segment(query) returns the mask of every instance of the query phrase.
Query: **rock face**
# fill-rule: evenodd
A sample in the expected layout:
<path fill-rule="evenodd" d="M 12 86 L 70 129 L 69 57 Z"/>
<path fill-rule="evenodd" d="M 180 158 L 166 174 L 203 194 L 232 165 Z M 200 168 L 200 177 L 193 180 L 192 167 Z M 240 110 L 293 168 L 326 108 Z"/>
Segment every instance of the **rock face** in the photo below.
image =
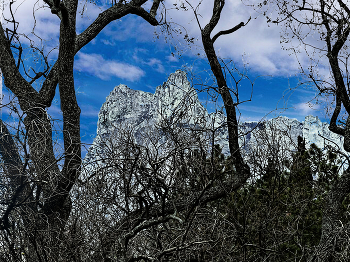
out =
<path fill-rule="evenodd" d="M 97 136 L 102 136 L 111 132 L 117 124 L 124 123 L 129 123 L 138 128 L 145 127 L 145 125 L 154 124 L 162 119 L 170 118 L 178 113 L 186 107 L 187 113 L 192 116 L 190 121 L 193 125 L 200 117 L 208 117 L 208 113 L 199 101 L 196 92 L 191 86 L 184 72 L 178 70 L 173 74 L 171 74 L 166 82 L 156 88 L 155 94 L 133 90 L 124 85 L 120 85 L 114 88 L 114 89 L 107 98 L 105 103 L 103 104 L 99 113 L 99 117 L 97 131 Z"/>
<path fill-rule="evenodd" d="M 222 153 L 229 155 L 228 134 L 225 125 L 226 118 L 222 112 L 218 112 L 209 114 L 199 101 L 196 92 L 188 81 L 185 73 L 179 70 L 169 76 L 168 80 L 156 88 L 155 94 L 133 90 L 124 85 L 116 86 L 100 109 L 97 130 L 97 135 L 85 158 L 84 162 L 95 160 L 103 154 L 104 143 L 123 125 L 134 133 L 136 142 L 142 144 L 142 134 L 147 129 L 154 128 L 160 124 L 175 128 L 180 126 L 184 127 L 216 130 L 214 134 L 214 142 L 222 147 Z M 277 118 L 261 122 L 250 122 L 240 123 L 240 142 L 243 154 L 247 157 L 254 151 L 269 152 L 274 150 L 291 152 L 297 149 L 297 136 L 304 136 L 307 148 L 312 142 L 322 149 L 327 145 L 338 146 L 344 153 L 343 144 L 343 138 L 329 131 L 327 123 L 322 123 L 319 118 L 310 115 L 302 122 L 282 116 Z M 160 136 L 159 142 L 164 141 L 165 137 Z"/>
<path fill-rule="evenodd" d="M 142 144 L 142 134 L 147 130 L 152 129 L 156 130 L 155 126 L 161 123 L 174 127 L 174 124 L 179 125 L 198 127 L 207 125 L 207 120 L 211 118 L 206 110 L 199 101 L 195 89 L 193 89 L 184 72 L 178 70 L 169 76 L 168 80 L 156 88 L 155 94 L 133 90 L 124 85 L 116 86 L 107 98 L 101 108 L 98 116 L 97 135 L 84 160 L 87 163 L 103 157 L 104 153 L 104 145 L 109 138 L 122 129 L 127 130 L 132 129 L 137 143 Z M 216 120 L 216 126 L 219 122 L 219 116 Z"/>

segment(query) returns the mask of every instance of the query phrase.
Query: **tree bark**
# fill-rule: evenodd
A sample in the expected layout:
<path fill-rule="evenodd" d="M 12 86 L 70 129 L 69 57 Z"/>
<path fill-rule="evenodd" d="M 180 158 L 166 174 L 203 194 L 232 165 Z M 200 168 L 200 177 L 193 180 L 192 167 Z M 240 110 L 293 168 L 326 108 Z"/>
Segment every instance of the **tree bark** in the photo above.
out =
<path fill-rule="evenodd" d="M 244 162 L 239 145 L 239 141 L 238 124 L 236 110 L 236 105 L 233 100 L 219 61 L 216 54 L 214 47 L 214 42 L 210 35 L 213 30 L 217 24 L 220 18 L 221 12 L 224 6 L 225 2 L 224 0 L 214 0 L 213 14 L 209 23 L 202 29 L 201 33 L 203 46 L 211 68 L 211 70 L 215 76 L 219 91 L 224 103 L 225 110 L 227 115 L 227 123 L 229 138 L 229 147 L 232 159 L 235 166 L 238 180 L 243 184 L 247 180 L 250 175 L 250 170 L 248 165 Z"/>
<path fill-rule="evenodd" d="M 76 20 L 78 0 L 71 0 L 59 1 L 59 6 L 54 5 L 54 1 L 44 0 L 51 8 L 56 8 L 54 13 L 61 19 L 60 28 L 59 51 L 58 59 L 47 76 L 39 92 L 35 90 L 29 82 L 24 79 L 17 67 L 11 48 L 11 44 L 5 35 L 3 25 L 0 26 L 0 65 L 4 78 L 4 83 L 18 99 L 20 107 L 25 115 L 24 122 L 26 133 L 26 141 L 29 147 L 29 152 L 25 157 L 26 161 L 31 161 L 35 168 L 32 174 L 24 174 L 27 162 L 23 163 L 14 143 L 7 129 L 1 129 L 0 138 L 0 154 L 5 163 L 7 172 L 13 188 L 13 196 L 5 215 L 2 219 L 0 226 L 4 231 L 9 225 L 9 216 L 17 204 L 24 199 L 28 200 L 21 205 L 25 211 L 21 213 L 23 222 L 28 234 L 28 244 L 31 248 L 28 256 L 39 261 L 57 261 L 64 255 L 60 245 L 63 241 L 62 233 L 71 211 L 71 202 L 69 193 L 80 173 L 81 160 L 80 111 L 76 98 L 73 72 L 74 56 L 80 49 L 96 37 L 101 30 L 111 22 L 129 14 L 135 14 L 143 18 L 152 25 L 159 25 L 155 17 L 160 1 L 154 1 L 151 14 L 141 7 L 147 0 L 133 0 L 128 3 L 122 3 L 122 1 L 102 12 L 92 24 L 80 35 L 76 36 Z M 51 106 L 58 83 L 63 117 L 64 163 L 61 171 L 55 156 L 53 146 L 51 122 L 45 109 Z"/>

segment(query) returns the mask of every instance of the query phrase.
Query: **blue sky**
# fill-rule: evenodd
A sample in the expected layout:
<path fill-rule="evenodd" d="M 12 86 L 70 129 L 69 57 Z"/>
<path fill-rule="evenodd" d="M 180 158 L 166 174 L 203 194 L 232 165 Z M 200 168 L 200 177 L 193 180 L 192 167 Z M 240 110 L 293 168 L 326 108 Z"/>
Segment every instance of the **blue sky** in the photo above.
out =
<path fill-rule="evenodd" d="M 178 69 L 186 69 L 203 79 L 210 78 L 207 72 L 209 68 L 202 49 L 200 41 L 196 41 L 200 32 L 192 11 L 181 11 L 170 8 L 182 3 L 178 0 L 167 1 L 167 17 L 171 18 L 173 28 L 182 30 L 182 34 L 173 34 L 171 38 L 159 28 L 155 28 L 149 25 L 140 18 L 132 15 L 110 24 L 90 43 L 75 56 L 75 84 L 78 96 L 78 102 L 82 110 L 81 119 L 81 127 L 82 141 L 87 144 L 91 144 L 96 133 L 97 115 L 106 98 L 116 85 L 125 84 L 133 89 L 154 92 L 156 87 L 166 81 L 168 75 Z M 239 1 L 227 1 L 222 18 L 216 31 L 230 28 L 240 22 L 246 22 L 251 15 L 253 19 L 243 28 L 229 36 L 221 36 L 215 44 L 218 55 L 223 58 L 234 61 L 239 70 L 244 71 L 243 64 L 247 67 L 247 76 L 254 81 L 252 101 L 239 105 L 240 117 L 241 121 L 256 121 L 283 115 L 303 121 L 307 114 L 318 115 L 322 120 L 326 120 L 324 106 L 325 98 L 320 99 L 318 104 L 314 99 L 316 92 L 312 87 L 298 86 L 302 78 L 298 75 L 299 65 L 294 55 L 281 48 L 280 39 L 281 28 L 275 25 L 268 25 L 265 19 Z M 28 35 L 38 47 L 42 47 L 46 54 L 50 53 L 49 58 L 52 64 L 57 56 L 59 21 L 40 0 L 16 0 L 14 12 L 19 22 L 18 31 Z M 93 4 L 89 1 L 81 1 L 79 9 L 84 11 L 83 16 L 78 16 L 78 33 L 82 32 L 97 16 L 99 12 L 107 8 L 106 2 Z M 212 0 L 203 0 L 199 10 L 202 15 L 199 19 L 202 24 L 206 24 L 211 14 Z M 240 87 L 241 100 L 249 99 L 252 90 L 250 81 L 244 80 Z M 61 119 L 58 96 L 49 112 L 54 119 Z M 186 33 L 195 39 L 194 45 L 188 45 L 182 38 Z M 307 57 L 302 53 L 297 57 L 306 68 L 309 62 Z M 27 66 L 38 66 L 28 54 Z M 204 94 L 199 94 L 200 100 L 204 103 L 208 97 Z M 327 66 L 320 67 L 320 73 L 327 74 Z M 209 102 L 207 110 L 212 111 L 214 107 Z M 33 6 L 35 10 L 36 23 L 34 28 Z M 22 38 L 25 46 L 29 44 L 28 40 Z M 37 36 L 46 41 L 41 42 Z M 2 117 L 6 116 L 5 109 Z M 196 0 L 190 2 L 195 5 Z M 5 11 L 4 16 L 9 16 Z"/>

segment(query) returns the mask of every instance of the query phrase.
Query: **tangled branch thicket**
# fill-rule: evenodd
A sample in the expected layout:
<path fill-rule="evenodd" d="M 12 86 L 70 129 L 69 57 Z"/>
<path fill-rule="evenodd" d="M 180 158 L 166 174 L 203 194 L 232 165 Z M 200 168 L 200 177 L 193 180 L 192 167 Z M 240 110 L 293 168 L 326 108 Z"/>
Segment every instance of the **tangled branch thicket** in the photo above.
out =
<path fill-rule="evenodd" d="M 128 15 L 136 15 L 151 26 L 163 26 L 164 32 L 182 32 L 172 29 L 167 17 L 166 0 L 142 0 L 112 1 L 111 6 L 103 6 L 97 18 L 78 35 L 77 27 L 78 0 L 43 0 L 39 7 L 59 20 L 58 58 L 51 67 L 41 39 L 37 45 L 31 38 L 39 39 L 34 30 L 29 36 L 20 33 L 14 10 L 17 0 L 10 0 L 6 6 L 5 18 L 0 25 L 0 66 L 6 88 L 18 104 L 10 108 L 17 116 L 0 122 L 0 261 L 48 262 L 55 261 L 309 261 L 349 261 L 349 214 L 350 172 L 340 159 L 348 159 L 347 155 L 333 148 L 323 151 L 312 144 L 308 150 L 302 138 L 295 139 L 287 130 L 277 130 L 272 126 L 258 127 L 255 147 L 244 149 L 240 140 L 238 107 L 241 102 L 238 87 L 245 75 L 238 73 L 237 80 L 225 61 L 217 56 L 213 42 L 250 25 L 250 18 L 212 36 L 225 8 L 225 0 L 213 0 L 212 14 L 206 24 L 200 17 L 200 8 L 188 0 L 175 5 L 177 11 L 192 12 L 199 29 L 203 49 L 214 83 L 202 89 L 221 101 L 227 118 L 219 127 L 200 118 L 191 119 L 192 105 L 191 100 L 186 100 L 169 115 L 159 111 L 161 121 L 150 123 L 138 131 L 126 122 L 115 125 L 115 130 L 101 147 L 94 147 L 95 158 L 82 160 L 80 126 L 80 108 L 77 101 L 74 77 L 74 59 L 76 54 L 99 34 L 107 25 Z M 294 1 L 271 0 L 255 5 L 266 17 L 265 6 L 276 8 L 278 19 L 273 20 L 276 24 L 288 23 L 284 38 L 295 37 L 304 45 L 307 55 L 310 48 L 327 61 L 330 67 L 329 79 L 320 79 L 314 64 L 307 70 L 300 64 L 302 72 L 320 92 L 334 97 L 335 107 L 331 109 L 330 130 L 344 138 L 344 149 L 349 152 L 350 120 L 343 122 L 339 118 L 343 106 L 348 117 L 350 111 L 347 43 L 350 32 L 350 8 L 342 0 Z M 56 92 L 60 98 L 62 147 L 57 151 L 57 142 L 54 134 L 56 126 L 46 111 L 52 106 Z M 220 146 L 216 145 L 216 137 L 222 128 L 227 128 L 229 156 L 223 155 Z M 305 28 L 319 36 L 322 47 L 307 43 L 308 38 L 298 29 Z M 28 71 L 27 61 L 42 61 Z M 185 40 L 192 45 L 194 38 L 185 34 Z M 291 142 L 295 142 L 295 151 L 289 152 Z M 35 56 L 27 59 L 24 51 Z M 88 2 L 84 2 L 82 15 Z M 309 12 L 305 17 L 299 12 Z"/>

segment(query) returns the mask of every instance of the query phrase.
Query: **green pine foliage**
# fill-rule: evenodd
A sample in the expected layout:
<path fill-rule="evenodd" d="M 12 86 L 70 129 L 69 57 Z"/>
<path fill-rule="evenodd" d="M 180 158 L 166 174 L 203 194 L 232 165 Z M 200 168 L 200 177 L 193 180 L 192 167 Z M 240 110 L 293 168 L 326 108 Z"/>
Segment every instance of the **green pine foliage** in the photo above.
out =
<path fill-rule="evenodd" d="M 231 241 L 230 254 L 233 261 L 305 261 L 311 251 L 319 242 L 321 235 L 322 213 L 325 196 L 334 183 L 338 180 L 340 163 L 337 154 L 330 151 L 324 152 L 313 143 L 307 151 L 304 142 L 300 137 L 298 143 L 298 150 L 294 154 L 291 160 L 278 160 L 283 162 L 284 169 L 280 170 L 276 156 L 271 156 L 268 160 L 263 173 L 256 181 L 247 185 L 227 198 L 214 204 L 231 224 L 227 223 L 236 230 L 236 237 Z M 229 159 L 216 155 L 217 165 L 222 166 L 229 166 Z M 350 198 L 343 206 L 346 207 L 350 204 Z M 220 171 L 227 177 L 229 172 Z"/>

